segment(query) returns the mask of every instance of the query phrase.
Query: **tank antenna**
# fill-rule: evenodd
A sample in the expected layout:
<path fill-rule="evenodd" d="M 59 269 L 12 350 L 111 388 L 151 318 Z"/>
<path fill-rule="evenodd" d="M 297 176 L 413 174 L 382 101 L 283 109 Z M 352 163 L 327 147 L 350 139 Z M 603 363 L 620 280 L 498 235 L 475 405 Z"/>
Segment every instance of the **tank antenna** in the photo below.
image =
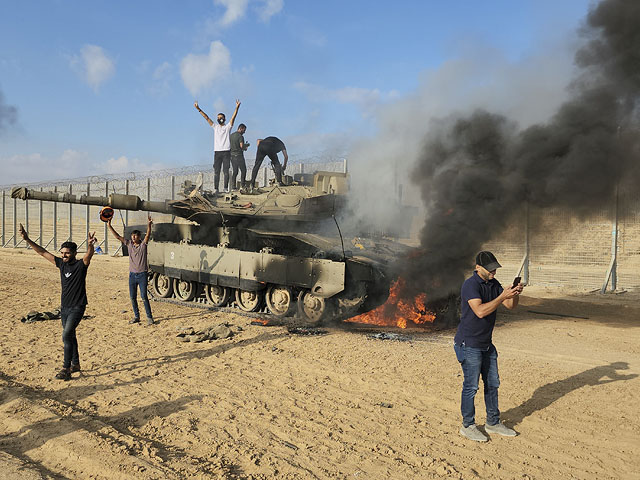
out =
<path fill-rule="evenodd" d="M 332 215 L 332 219 L 333 218 L 339 233 L 340 238 L 341 242 L 343 257 L 343 261 L 346 261 L 346 256 L 344 248 L 344 243 L 342 233 L 336 218 L 335 215 Z"/>

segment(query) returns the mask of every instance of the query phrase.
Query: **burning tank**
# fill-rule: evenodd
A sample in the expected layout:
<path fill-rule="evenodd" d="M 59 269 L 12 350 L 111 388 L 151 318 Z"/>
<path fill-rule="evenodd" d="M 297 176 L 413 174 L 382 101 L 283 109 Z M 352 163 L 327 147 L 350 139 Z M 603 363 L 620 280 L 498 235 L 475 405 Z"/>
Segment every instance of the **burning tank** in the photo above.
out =
<path fill-rule="evenodd" d="M 185 182 L 177 200 L 145 201 L 134 195 L 112 194 L 107 197 L 36 191 L 23 187 L 12 189 L 12 197 L 16 198 L 112 207 L 116 209 L 138 210 L 175 215 L 190 222 L 154 223 L 148 251 L 152 293 L 161 298 L 174 297 L 182 301 L 204 300 L 215 307 L 232 305 L 245 312 L 258 312 L 267 308 L 272 315 L 283 317 L 297 313 L 309 323 L 318 323 L 329 318 L 344 319 L 372 310 L 386 301 L 394 275 L 390 267 L 393 260 L 407 254 L 409 247 L 381 238 L 343 237 L 336 217 L 345 204 L 348 187 L 347 173 L 317 172 L 312 175 L 300 174 L 287 186 L 272 185 L 250 193 L 215 194 L 202 190 L 201 182 Z"/>

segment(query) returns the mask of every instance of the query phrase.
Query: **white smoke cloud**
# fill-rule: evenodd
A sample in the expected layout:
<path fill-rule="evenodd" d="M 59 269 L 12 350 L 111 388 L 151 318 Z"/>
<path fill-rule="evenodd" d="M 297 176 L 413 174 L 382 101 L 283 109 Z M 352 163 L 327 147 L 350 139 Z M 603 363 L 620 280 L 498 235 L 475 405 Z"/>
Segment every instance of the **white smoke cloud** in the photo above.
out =
<path fill-rule="evenodd" d="M 124 155 L 117 158 L 113 157 L 107 160 L 105 165 L 107 170 L 103 173 L 112 174 L 134 172 L 140 172 L 168 168 L 167 165 L 159 162 L 149 163 L 144 162 L 136 158 L 130 159 Z"/>
<path fill-rule="evenodd" d="M 79 55 L 73 55 L 70 59 L 70 64 L 73 70 L 80 75 L 83 80 L 96 92 L 99 90 L 100 86 L 115 74 L 115 63 L 102 47 L 88 44 L 82 47 Z"/>
<path fill-rule="evenodd" d="M 186 88 L 195 96 L 200 92 L 210 87 L 217 81 L 224 79 L 230 75 L 231 56 L 229 51 L 225 45 L 220 41 L 215 41 L 210 43 L 210 48 L 208 54 L 189 54 L 182 59 L 180 66 L 181 77 Z"/>

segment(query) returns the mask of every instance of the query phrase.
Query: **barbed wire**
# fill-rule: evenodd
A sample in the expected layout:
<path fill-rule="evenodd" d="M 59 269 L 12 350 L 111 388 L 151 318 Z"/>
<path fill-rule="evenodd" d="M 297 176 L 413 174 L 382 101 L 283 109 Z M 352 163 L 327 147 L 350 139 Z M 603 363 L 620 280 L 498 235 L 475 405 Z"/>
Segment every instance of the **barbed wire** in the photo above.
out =
<path fill-rule="evenodd" d="M 104 174 L 53 180 L 46 180 L 38 182 L 23 182 L 0 185 L 0 190 L 9 190 L 15 186 L 44 187 L 65 186 L 71 184 L 102 183 L 106 181 L 112 182 L 127 181 L 125 180 L 133 181 L 183 175 L 191 175 L 212 170 L 212 163 L 185 166 L 172 168 L 133 172 L 128 172 L 108 174 Z M 340 162 L 344 162 L 346 156 L 330 152 L 320 152 L 309 154 L 289 154 L 289 165 L 302 164 L 311 164 Z M 247 160 L 247 171 L 250 172 L 255 162 L 250 157 Z M 263 163 L 263 166 L 268 166 L 268 164 Z"/>

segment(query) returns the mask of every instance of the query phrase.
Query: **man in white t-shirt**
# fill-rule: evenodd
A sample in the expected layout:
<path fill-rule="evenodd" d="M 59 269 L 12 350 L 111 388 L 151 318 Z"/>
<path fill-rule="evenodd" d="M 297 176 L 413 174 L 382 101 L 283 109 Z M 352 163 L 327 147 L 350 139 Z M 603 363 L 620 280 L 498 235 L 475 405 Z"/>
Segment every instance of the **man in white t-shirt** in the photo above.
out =
<path fill-rule="evenodd" d="M 219 192 L 220 171 L 223 170 L 224 180 L 224 190 L 229 192 L 229 173 L 231 156 L 230 149 L 230 133 L 235 121 L 241 102 L 236 99 L 236 107 L 229 124 L 225 124 L 226 116 L 222 113 L 218 113 L 216 125 L 199 106 L 197 100 L 194 104 L 195 107 L 214 130 L 214 161 L 213 165 L 214 171 L 214 183 L 215 193 Z"/>

